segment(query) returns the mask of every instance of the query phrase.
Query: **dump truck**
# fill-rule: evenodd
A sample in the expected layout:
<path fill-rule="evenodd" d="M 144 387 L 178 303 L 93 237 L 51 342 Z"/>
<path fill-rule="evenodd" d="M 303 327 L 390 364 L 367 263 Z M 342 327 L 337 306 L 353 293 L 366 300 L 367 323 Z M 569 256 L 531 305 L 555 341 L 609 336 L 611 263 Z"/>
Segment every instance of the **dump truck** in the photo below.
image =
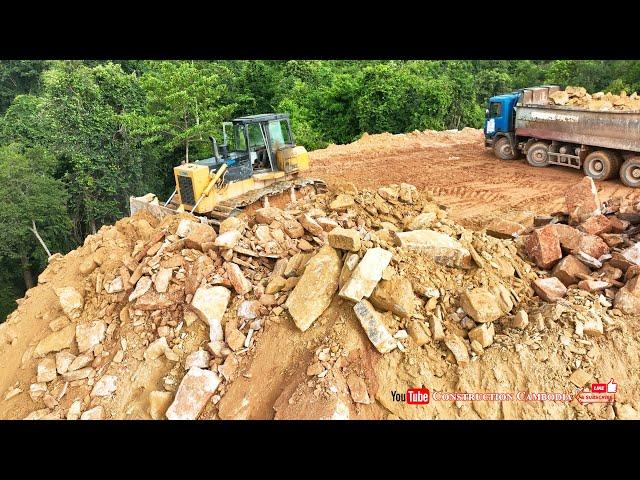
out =
<path fill-rule="evenodd" d="M 492 148 L 496 156 L 504 160 L 514 160 L 524 155 L 528 163 L 535 167 L 546 167 L 550 165 L 559 165 L 583 170 L 586 175 L 596 180 L 611 179 L 618 175 L 623 183 L 630 187 L 640 187 L 640 112 L 615 110 L 595 111 L 579 107 L 552 105 L 548 97 L 561 89 L 556 85 L 521 89 L 511 93 L 494 96 L 489 99 L 484 126 L 485 146 Z"/>
<path fill-rule="evenodd" d="M 321 193 L 327 190 L 325 183 L 319 179 L 303 177 L 299 174 L 309 169 L 309 157 L 305 147 L 296 144 L 290 123 L 289 115 L 285 113 L 271 113 L 240 117 L 222 124 L 222 144 L 218 145 L 215 137 L 211 136 L 212 157 L 192 162 L 183 162 L 172 170 L 176 186 L 172 195 L 162 204 L 153 193 L 138 197 L 130 197 L 130 215 L 144 209 L 160 218 L 180 212 L 187 212 L 198 216 L 207 223 L 218 224 L 228 217 L 238 215 L 244 208 L 266 198 L 282 195 L 290 195 L 294 199 L 297 190 L 303 193 Z"/>

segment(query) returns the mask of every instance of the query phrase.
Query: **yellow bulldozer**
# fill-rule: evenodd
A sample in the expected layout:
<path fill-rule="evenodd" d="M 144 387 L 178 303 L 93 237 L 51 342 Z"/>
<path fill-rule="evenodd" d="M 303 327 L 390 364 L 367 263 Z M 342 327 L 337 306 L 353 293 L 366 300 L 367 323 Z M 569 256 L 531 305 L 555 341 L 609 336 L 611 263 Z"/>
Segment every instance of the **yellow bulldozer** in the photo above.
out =
<path fill-rule="evenodd" d="M 130 197 L 130 207 L 131 215 L 142 209 L 146 209 L 159 218 L 180 212 L 187 212 L 206 218 L 209 223 L 218 224 L 227 217 L 237 215 L 244 208 L 264 198 L 286 194 L 295 195 L 296 190 L 304 189 L 306 193 L 320 193 L 327 190 L 323 180 L 308 178 L 301 178 L 299 174 L 309 169 L 309 155 L 304 147 L 296 145 L 292 131 L 288 114 L 274 113 L 240 117 L 222 124 L 223 142 L 219 147 L 214 137 L 210 137 L 213 157 L 174 167 L 175 190 L 168 200 L 162 204 L 153 193 L 140 197 Z"/>

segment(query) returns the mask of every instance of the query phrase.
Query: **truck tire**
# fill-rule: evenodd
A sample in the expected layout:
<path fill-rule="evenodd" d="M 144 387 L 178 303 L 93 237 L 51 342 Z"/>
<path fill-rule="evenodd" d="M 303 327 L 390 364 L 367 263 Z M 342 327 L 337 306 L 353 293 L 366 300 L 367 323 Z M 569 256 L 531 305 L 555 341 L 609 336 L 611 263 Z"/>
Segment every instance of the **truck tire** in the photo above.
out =
<path fill-rule="evenodd" d="M 517 158 L 518 152 L 512 148 L 511 143 L 507 137 L 501 137 L 495 142 L 494 147 L 494 152 L 497 157 L 503 160 L 513 160 Z"/>
<path fill-rule="evenodd" d="M 620 178 L 625 185 L 631 187 L 635 188 L 640 187 L 640 156 L 634 156 L 627 159 L 622 165 L 619 172 Z"/>
<path fill-rule="evenodd" d="M 588 154 L 583 163 L 583 170 L 586 175 L 597 181 L 607 180 L 615 177 L 620 165 L 617 155 L 613 152 L 602 150 L 598 150 Z"/>
<path fill-rule="evenodd" d="M 548 146 L 545 142 L 536 142 L 531 145 L 527 151 L 527 160 L 530 165 L 537 167 L 545 167 L 549 165 Z"/>

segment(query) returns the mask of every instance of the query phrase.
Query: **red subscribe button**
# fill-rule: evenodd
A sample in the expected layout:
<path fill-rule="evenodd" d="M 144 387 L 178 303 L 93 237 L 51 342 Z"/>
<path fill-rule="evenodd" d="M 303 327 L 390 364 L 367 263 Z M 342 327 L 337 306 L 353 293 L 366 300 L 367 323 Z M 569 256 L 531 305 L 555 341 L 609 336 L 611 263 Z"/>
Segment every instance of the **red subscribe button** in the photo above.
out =
<path fill-rule="evenodd" d="M 430 393 L 429 389 L 425 388 L 412 388 L 407 390 L 406 401 L 407 404 L 418 405 L 424 405 L 429 403 L 430 399 Z"/>

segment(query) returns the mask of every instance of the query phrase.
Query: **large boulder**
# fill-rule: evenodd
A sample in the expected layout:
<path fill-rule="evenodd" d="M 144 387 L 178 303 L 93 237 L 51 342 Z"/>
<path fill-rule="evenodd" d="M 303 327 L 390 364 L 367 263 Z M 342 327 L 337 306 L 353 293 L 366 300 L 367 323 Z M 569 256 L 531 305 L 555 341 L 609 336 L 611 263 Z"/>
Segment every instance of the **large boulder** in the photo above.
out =
<path fill-rule="evenodd" d="M 340 257 L 335 249 L 329 245 L 324 245 L 308 263 L 302 276 L 288 298 L 285 304 L 297 327 L 303 331 L 307 330 L 329 305 L 338 287 L 338 279 L 340 274 L 341 264 Z"/>
<path fill-rule="evenodd" d="M 82 293 L 73 287 L 64 287 L 55 290 L 59 300 L 60 305 L 63 311 L 70 319 L 78 319 L 82 313 L 84 305 L 84 299 Z"/>
<path fill-rule="evenodd" d="M 191 306 L 198 316 L 202 320 L 210 327 L 210 337 L 211 341 L 223 341 L 223 332 L 221 322 L 229 301 L 231 293 L 228 289 L 222 286 L 216 286 L 204 285 L 197 289 L 192 299 Z"/>
<path fill-rule="evenodd" d="M 359 233 L 354 229 L 348 229 L 337 227 L 330 231 L 328 235 L 329 244 L 333 247 L 341 250 L 345 250 L 353 252 L 359 251 L 361 246 L 361 241 Z"/>
<path fill-rule="evenodd" d="M 394 232 L 394 241 L 397 246 L 408 249 L 420 250 L 430 257 L 436 262 L 446 266 L 468 268 L 472 267 L 472 261 L 470 251 L 459 242 L 448 235 L 432 230 L 415 230 L 406 232 Z"/>
<path fill-rule="evenodd" d="M 585 176 L 580 182 L 567 190 L 565 197 L 566 208 L 569 213 L 569 220 L 571 225 L 577 225 L 584 222 L 591 217 L 597 215 L 601 215 L 601 204 L 598 196 L 597 189 L 593 180 L 589 177 Z"/>
<path fill-rule="evenodd" d="M 559 238 L 553 225 L 548 225 L 542 228 L 534 230 L 528 237 L 525 243 L 525 249 L 527 254 L 540 268 L 547 269 L 553 266 L 556 262 L 562 258 L 562 253 Z"/>
<path fill-rule="evenodd" d="M 482 287 L 478 287 L 463 293 L 460 299 L 460 303 L 466 314 L 473 318 L 476 322 L 483 323 L 494 321 L 501 317 L 504 313 L 500 307 L 497 298 L 487 289 Z"/>
<path fill-rule="evenodd" d="M 381 316 L 367 300 L 362 300 L 354 305 L 354 311 L 363 328 L 369 339 L 377 350 L 381 353 L 387 353 L 397 347 L 397 343 L 390 333 L 382 320 Z"/>
<path fill-rule="evenodd" d="M 173 402 L 166 411 L 166 417 L 170 420 L 195 420 L 218 387 L 221 378 L 214 372 L 196 367 L 192 367 L 183 378 L 178 389 Z"/>
<path fill-rule="evenodd" d="M 369 299 L 372 304 L 379 310 L 384 311 L 390 311 L 399 316 L 405 318 L 409 318 L 414 311 L 415 296 L 412 285 L 409 279 L 405 277 L 396 275 L 389 280 L 381 280 L 376 287 Z"/>
<path fill-rule="evenodd" d="M 384 249 L 377 247 L 368 250 L 362 259 L 357 265 L 351 274 L 350 278 L 341 289 L 339 293 L 341 297 L 358 303 L 362 298 L 369 297 L 380 280 L 381 280 L 383 271 L 388 265 L 392 257 L 392 253 Z"/>

